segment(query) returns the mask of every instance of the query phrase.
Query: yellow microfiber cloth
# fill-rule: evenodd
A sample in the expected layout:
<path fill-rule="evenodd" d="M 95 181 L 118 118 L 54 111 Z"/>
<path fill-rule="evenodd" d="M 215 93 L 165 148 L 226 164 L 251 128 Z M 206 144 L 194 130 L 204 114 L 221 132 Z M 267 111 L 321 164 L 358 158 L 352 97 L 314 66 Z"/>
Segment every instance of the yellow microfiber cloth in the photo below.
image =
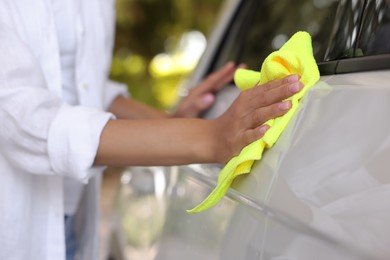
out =
<path fill-rule="evenodd" d="M 313 53 L 310 34 L 304 32 L 297 32 L 277 51 L 270 54 L 263 62 L 260 72 L 243 69 L 238 69 L 235 74 L 235 82 L 238 87 L 243 90 L 266 83 L 271 80 L 280 79 L 292 74 L 297 74 L 301 76 L 300 81 L 304 84 L 304 88 L 298 93 L 291 97 L 292 107 L 285 115 L 265 122 L 270 128 L 263 137 L 247 146 L 241 151 L 239 155 L 231 159 L 222 170 L 218 177 L 217 186 L 206 199 L 193 209 L 186 211 L 189 213 L 198 213 L 214 206 L 221 200 L 230 186 L 236 176 L 243 174 L 249 173 L 255 160 L 260 160 L 263 152 L 265 148 L 271 148 L 277 140 L 298 108 L 299 101 L 306 92 L 318 81 L 320 77 L 318 69 Z"/>

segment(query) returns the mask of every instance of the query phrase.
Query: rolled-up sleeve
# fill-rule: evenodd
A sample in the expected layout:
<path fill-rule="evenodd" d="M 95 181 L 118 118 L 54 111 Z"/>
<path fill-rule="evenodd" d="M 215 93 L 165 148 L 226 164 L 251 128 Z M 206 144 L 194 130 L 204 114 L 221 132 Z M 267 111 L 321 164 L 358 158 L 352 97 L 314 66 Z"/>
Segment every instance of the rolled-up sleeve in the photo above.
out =
<path fill-rule="evenodd" d="M 112 114 L 85 107 L 73 107 L 66 104 L 59 98 L 47 89 L 46 82 L 39 64 L 28 49 L 16 35 L 0 27 L 0 149 L 2 156 L 16 169 L 22 172 L 33 174 L 50 174 L 66 176 L 85 181 L 96 170 L 101 170 L 92 166 L 98 147 L 102 131 L 108 120 L 113 118 Z"/>
<path fill-rule="evenodd" d="M 108 120 L 112 118 L 112 114 L 82 107 L 74 107 L 66 105 L 62 105 L 54 117 L 49 127 L 47 140 L 48 154 L 50 162 L 54 172 L 74 178 L 85 180 L 96 171 L 100 171 L 102 167 L 93 167 L 92 165 L 95 158 L 99 143 L 101 133 Z"/>

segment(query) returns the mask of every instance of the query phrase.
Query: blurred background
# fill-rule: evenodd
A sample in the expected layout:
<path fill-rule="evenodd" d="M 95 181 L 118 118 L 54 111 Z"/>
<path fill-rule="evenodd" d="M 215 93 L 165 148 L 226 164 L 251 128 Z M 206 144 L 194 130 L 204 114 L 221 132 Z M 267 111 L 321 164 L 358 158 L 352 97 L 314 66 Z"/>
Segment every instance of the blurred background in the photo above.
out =
<path fill-rule="evenodd" d="M 117 16 L 115 49 L 110 78 L 128 85 L 132 98 L 143 102 L 161 110 L 167 110 L 178 100 L 178 88 L 195 67 L 207 44 L 207 38 L 216 19 L 223 0 L 117 0 Z"/>

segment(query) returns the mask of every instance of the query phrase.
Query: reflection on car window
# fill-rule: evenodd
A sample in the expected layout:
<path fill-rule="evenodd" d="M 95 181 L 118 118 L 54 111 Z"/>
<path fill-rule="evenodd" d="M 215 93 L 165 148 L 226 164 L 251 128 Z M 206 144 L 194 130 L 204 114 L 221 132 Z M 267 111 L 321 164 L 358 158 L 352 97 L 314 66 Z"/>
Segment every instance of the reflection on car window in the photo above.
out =
<path fill-rule="evenodd" d="M 329 41 L 329 44 L 325 54 L 324 61 L 327 61 L 352 57 L 362 55 L 355 52 L 358 37 L 358 33 L 363 12 L 364 0 L 348 0 L 346 1 L 339 1 L 339 5 L 337 9 L 336 15 Z"/>
<path fill-rule="evenodd" d="M 338 5 L 338 1 L 330 0 L 267 0 L 263 1 L 255 0 L 249 1 L 245 1 L 229 32 L 220 54 L 217 66 L 222 64 L 229 60 L 233 60 L 248 64 L 249 68 L 258 70 L 266 56 L 272 52 L 280 48 L 294 33 L 301 30 L 307 31 L 313 36 L 313 43 L 314 55 L 317 61 L 323 61 L 328 44 L 334 19 Z"/>
<path fill-rule="evenodd" d="M 363 55 L 374 55 L 379 54 L 390 53 L 390 0 L 380 0 L 378 1 L 367 1 L 365 8 L 359 40 L 357 47 L 357 50 Z"/>

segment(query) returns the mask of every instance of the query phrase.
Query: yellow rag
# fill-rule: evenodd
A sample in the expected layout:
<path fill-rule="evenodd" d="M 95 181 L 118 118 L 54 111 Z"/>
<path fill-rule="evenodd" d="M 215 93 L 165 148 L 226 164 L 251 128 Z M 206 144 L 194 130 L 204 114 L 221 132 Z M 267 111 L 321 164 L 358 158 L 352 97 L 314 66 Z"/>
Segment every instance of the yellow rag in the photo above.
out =
<path fill-rule="evenodd" d="M 270 128 L 263 137 L 247 146 L 241 151 L 239 155 L 231 159 L 224 167 L 219 175 L 216 187 L 205 200 L 191 210 L 187 210 L 188 213 L 198 213 L 214 206 L 221 200 L 230 186 L 236 176 L 243 174 L 249 173 L 255 160 L 260 160 L 263 152 L 265 148 L 271 148 L 284 130 L 297 109 L 299 101 L 306 92 L 310 88 L 318 81 L 320 76 L 316 62 L 313 56 L 310 34 L 303 32 L 297 32 L 277 51 L 270 54 L 264 61 L 261 68 L 261 72 L 242 69 L 237 70 L 235 74 L 235 82 L 238 87 L 243 90 L 266 83 L 271 80 L 280 79 L 292 74 L 297 74 L 301 76 L 300 81 L 304 84 L 304 88 L 298 93 L 291 97 L 292 107 L 289 112 L 281 117 L 267 121 L 266 123 Z"/>

